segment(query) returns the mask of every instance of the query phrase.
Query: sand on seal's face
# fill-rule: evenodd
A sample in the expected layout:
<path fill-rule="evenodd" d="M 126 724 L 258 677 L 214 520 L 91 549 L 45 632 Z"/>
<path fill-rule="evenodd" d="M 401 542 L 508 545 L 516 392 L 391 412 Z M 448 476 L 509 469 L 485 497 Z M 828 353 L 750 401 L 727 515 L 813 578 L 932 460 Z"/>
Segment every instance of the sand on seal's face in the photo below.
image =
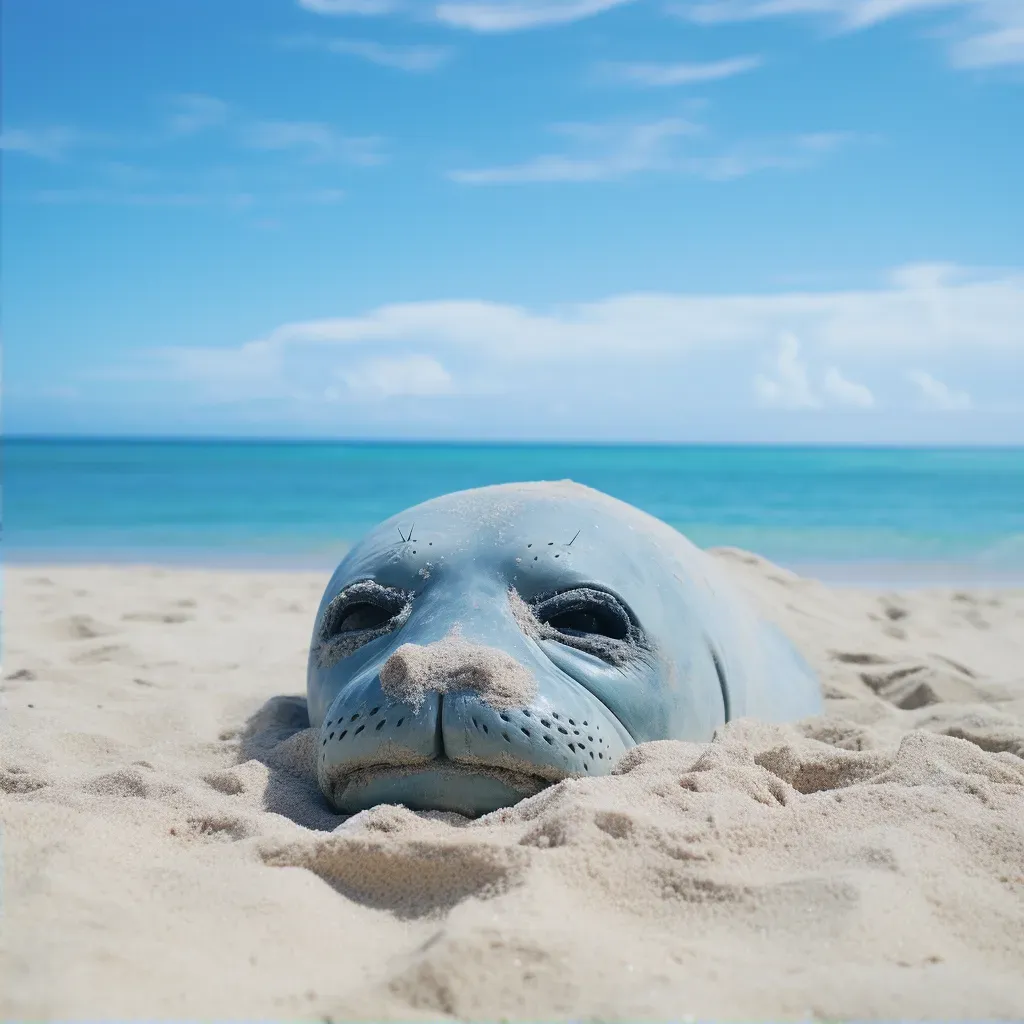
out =
<path fill-rule="evenodd" d="M 442 639 L 426 646 L 413 643 L 402 643 L 381 667 L 379 676 L 383 693 L 394 701 L 408 703 L 418 711 L 427 691 L 445 692 L 463 690 L 474 690 L 483 702 L 496 710 L 507 710 L 528 705 L 537 693 L 537 682 L 532 673 L 508 653 L 498 648 L 470 643 L 461 636 L 456 628 Z"/>
<path fill-rule="evenodd" d="M 611 777 L 563 781 L 508 809 L 474 821 L 383 806 L 343 819 L 328 809 L 312 776 L 312 730 L 300 693 L 311 621 L 324 585 L 316 575 L 114 568 L 22 568 L 7 571 L 3 733 L 0 737 L 0 810 L 4 827 L 4 926 L 0 931 L 0 1014 L 9 1018 L 242 1017 L 421 1020 L 453 1019 L 910 1018 L 1019 1018 L 1024 1007 L 1024 591 L 940 590 L 908 593 L 830 590 L 742 552 L 722 551 L 716 557 L 809 658 L 825 686 L 826 714 L 788 727 L 732 722 L 709 744 L 653 743 L 629 751 Z M 430 684 L 408 661 L 410 686 Z"/>

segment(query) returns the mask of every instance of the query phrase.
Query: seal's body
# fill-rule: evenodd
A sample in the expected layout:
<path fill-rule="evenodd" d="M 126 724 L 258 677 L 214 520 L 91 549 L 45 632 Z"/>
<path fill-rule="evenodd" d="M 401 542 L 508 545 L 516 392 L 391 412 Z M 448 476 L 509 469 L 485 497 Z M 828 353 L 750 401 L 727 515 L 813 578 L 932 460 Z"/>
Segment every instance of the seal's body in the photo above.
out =
<path fill-rule="evenodd" d="M 811 671 L 781 633 L 756 617 L 709 557 L 669 526 L 627 504 L 580 485 L 564 482 L 494 486 L 442 496 L 385 521 L 349 551 L 328 584 L 317 617 L 308 663 L 308 701 L 311 724 L 320 730 L 316 753 L 319 785 L 336 808 L 347 814 L 383 802 L 476 815 L 508 805 L 562 778 L 608 774 L 625 749 L 658 738 L 707 741 L 724 721 L 746 715 L 781 722 L 820 711 L 820 691 Z"/>

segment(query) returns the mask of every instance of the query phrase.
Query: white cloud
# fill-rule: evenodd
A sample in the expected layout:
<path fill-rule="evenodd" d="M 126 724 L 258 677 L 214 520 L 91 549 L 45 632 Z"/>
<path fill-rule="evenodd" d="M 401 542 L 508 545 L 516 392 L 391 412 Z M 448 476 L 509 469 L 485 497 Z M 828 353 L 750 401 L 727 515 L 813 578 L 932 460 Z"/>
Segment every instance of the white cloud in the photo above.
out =
<path fill-rule="evenodd" d="M 281 42 L 287 46 L 321 50 L 333 53 L 357 57 L 378 65 L 412 73 L 423 73 L 435 70 L 444 64 L 451 56 L 453 51 L 450 47 L 426 45 L 390 45 L 368 40 L 338 37 L 332 38 L 323 38 L 313 35 L 287 38 Z"/>
<path fill-rule="evenodd" d="M 696 23 L 711 24 L 793 16 L 826 16 L 842 31 L 858 31 L 897 17 L 920 14 L 945 12 L 951 28 L 950 56 L 954 65 L 961 67 L 987 67 L 1024 63 L 1024 4 L 1017 0 L 703 0 L 675 5 L 674 9 Z"/>
<path fill-rule="evenodd" d="M 775 361 L 775 377 L 768 377 L 758 374 L 754 379 L 754 391 L 761 404 L 789 409 L 804 409 L 817 408 L 821 403 L 811 388 L 806 366 L 800 358 L 800 345 L 795 335 L 786 332 L 781 339 Z"/>
<path fill-rule="evenodd" d="M 963 38 L 954 44 L 952 50 L 952 58 L 955 65 L 965 68 L 979 68 L 1009 65 L 1024 64 L 1024 11 L 1021 11 L 1019 24 L 1010 24 Z"/>
<path fill-rule="evenodd" d="M 576 140 L 582 152 L 576 155 L 545 154 L 517 164 L 451 172 L 449 178 L 460 183 L 475 185 L 545 182 L 575 182 L 616 180 L 639 172 L 670 168 L 670 143 L 679 137 L 695 133 L 698 129 L 689 122 L 679 119 L 666 119 L 658 122 L 633 125 L 570 125 L 556 126 L 555 130 Z"/>
<path fill-rule="evenodd" d="M 261 121 L 249 125 L 243 132 L 244 143 L 254 149 L 276 151 L 294 150 L 305 153 L 308 159 L 322 161 L 335 160 L 356 165 L 369 166 L 383 162 L 384 157 L 381 151 L 382 141 L 379 137 L 352 137 L 343 135 L 329 125 L 317 122 L 281 121 Z"/>
<path fill-rule="evenodd" d="M 944 383 L 925 371 L 916 370 L 909 372 L 908 377 L 917 387 L 924 401 L 929 407 L 945 411 L 962 411 L 969 410 L 973 405 L 971 396 L 965 392 L 954 390 Z"/>
<path fill-rule="evenodd" d="M 604 77 L 614 81 L 650 87 L 666 87 L 723 80 L 751 71 L 761 66 L 762 58 L 754 56 L 742 56 L 710 62 L 686 63 L 645 63 L 607 62 L 599 66 L 599 71 Z"/>
<path fill-rule="evenodd" d="M 586 182 L 613 181 L 644 172 L 680 173 L 720 181 L 735 179 L 765 170 L 799 170 L 813 166 L 825 156 L 855 138 L 849 133 L 837 132 L 807 134 L 786 139 L 749 142 L 719 153 L 707 154 L 681 152 L 679 144 L 680 139 L 701 135 L 700 126 L 676 117 L 651 123 L 627 125 L 562 125 L 554 128 L 573 144 L 573 152 L 543 154 L 520 163 L 451 171 L 448 176 L 451 180 L 468 185 L 497 185 L 548 182 Z"/>
<path fill-rule="evenodd" d="M 298 0 L 300 6 L 314 13 L 329 15 L 379 16 L 401 12 L 439 22 L 450 27 L 481 33 L 500 33 L 563 25 L 593 17 L 614 8 L 635 2 L 635 0 L 443 0 L 437 3 L 426 0 Z"/>
<path fill-rule="evenodd" d="M 453 392 L 454 387 L 451 375 L 437 359 L 424 355 L 409 355 L 400 357 L 378 357 L 361 362 L 354 367 L 340 371 L 339 375 L 350 391 L 358 397 L 388 398 L 397 397 L 417 397 L 441 395 Z"/>
<path fill-rule="evenodd" d="M 227 120 L 229 109 L 227 103 L 215 97 L 201 94 L 182 94 L 171 98 L 172 111 L 168 120 L 168 127 L 173 134 L 181 136 L 192 135 L 222 124 Z"/>
<path fill-rule="evenodd" d="M 823 389 L 826 395 L 839 404 L 861 408 L 872 408 L 875 404 L 875 400 L 871 391 L 864 385 L 851 381 L 844 377 L 838 368 L 832 366 L 826 370 L 823 382 Z"/>
<path fill-rule="evenodd" d="M 499 33 L 566 24 L 591 17 L 635 0 L 509 0 L 503 2 L 479 2 L 458 0 L 438 4 L 434 13 L 437 20 L 449 25 L 481 33 Z"/>
<path fill-rule="evenodd" d="M 298 0 L 300 6 L 314 13 L 329 15 L 343 15 L 378 16 L 388 14 L 400 9 L 405 5 L 399 0 Z"/>
<path fill-rule="evenodd" d="M 369 400 L 397 394 L 489 394 L 512 396 L 504 401 L 592 408 L 595 395 L 653 395 L 672 388 L 671 406 L 680 405 L 679 387 L 692 387 L 690 401 L 741 402 L 737 383 L 767 358 L 772 368 L 755 387 L 760 403 L 812 411 L 837 406 L 868 408 L 875 396 L 856 379 L 865 373 L 890 381 L 904 379 L 908 368 L 927 360 L 935 370 L 966 354 L 987 368 L 994 385 L 1024 376 L 1024 271 L 980 275 L 953 268 L 902 268 L 886 287 L 862 290 L 760 294 L 630 294 L 543 311 L 490 302 L 466 300 L 400 303 L 378 307 L 361 315 L 283 324 L 258 341 L 224 348 L 177 347 L 156 352 L 155 376 L 184 384 L 215 400 L 303 395 L 302 401 L 323 402 L 324 380 L 347 381 Z M 916 392 L 933 406 L 963 407 L 970 399 L 917 372 L 911 379 Z M 902 406 L 898 393 L 885 409 Z"/>
<path fill-rule="evenodd" d="M 0 151 L 19 153 L 41 159 L 55 161 L 62 159 L 71 148 L 83 140 L 82 134 L 74 129 L 59 126 L 31 129 L 8 128 L 0 131 Z"/>

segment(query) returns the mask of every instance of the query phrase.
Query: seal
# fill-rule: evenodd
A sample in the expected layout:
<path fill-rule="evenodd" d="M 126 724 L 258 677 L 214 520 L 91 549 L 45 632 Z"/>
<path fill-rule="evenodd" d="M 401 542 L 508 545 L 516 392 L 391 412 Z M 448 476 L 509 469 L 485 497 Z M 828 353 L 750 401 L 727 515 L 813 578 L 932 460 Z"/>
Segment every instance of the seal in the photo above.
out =
<path fill-rule="evenodd" d="M 321 790 L 338 811 L 349 814 L 383 802 L 475 816 L 508 806 L 562 779 L 608 774 L 626 749 L 650 740 L 709 741 L 718 727 L 732 718 L 751 716 L 774 722 L 794 719 L 821 711 L 820 689 L 813 673 L 780 631 L 757 617 L 711 558 L 662 521 L 593 489 L 567 481 L 500 485 L 453 493 L 423 503 L 381 523 L 352 548 L 334 572 L 319 606 L 308 658 L 307 697 L 311 725 L 317 730 L 316 769 Z"/>

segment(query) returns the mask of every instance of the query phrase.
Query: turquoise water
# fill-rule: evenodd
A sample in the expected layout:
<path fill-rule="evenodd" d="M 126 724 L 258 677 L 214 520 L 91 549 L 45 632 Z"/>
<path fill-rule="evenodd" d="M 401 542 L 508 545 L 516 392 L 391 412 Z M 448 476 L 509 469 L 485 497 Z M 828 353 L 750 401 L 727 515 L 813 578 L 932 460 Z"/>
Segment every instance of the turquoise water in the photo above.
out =
<path fill-rule="evenodd" d="M 453 490 L 503 481 L 572 478 L 622 498 L 668 521 L 701 546 L 732 545 L 748 548 L 788 565 L 941 564 L 1024 577 L 1024 449 L 954 450 L 669 446 L 592 447 L 541 445 L 498 445 L 8 440 L 4 446 L 5 556 L 10 560 L 128 560 L 329 566 L 354 539 L 379 520 L 421 500 Z"/>

